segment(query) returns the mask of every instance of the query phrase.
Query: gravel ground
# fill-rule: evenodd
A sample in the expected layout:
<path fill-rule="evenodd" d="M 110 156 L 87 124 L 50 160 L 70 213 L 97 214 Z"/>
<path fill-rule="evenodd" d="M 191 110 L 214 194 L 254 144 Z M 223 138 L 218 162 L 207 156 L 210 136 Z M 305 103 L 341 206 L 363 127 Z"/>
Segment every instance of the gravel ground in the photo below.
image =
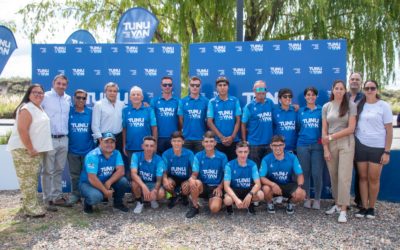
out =
<path fill-rule="evenodd" d="M 80 203 L 73 208 L 62 208 L 56 213 L 48 213 L 44 219 L 27 219 L 17 213 L 19 206 L 20 195 L 18 191 L 0 191 L 0 249 L 140 249 L 169 248 L 218 249 L 226 248 L 241 249 L 394 249 L 400 249 L 400 203 L 378 202 L 377 207 L 377 216 L 375 220 L 359 219 L 354 217 L 354 210 L 349 213 L 349 222 L 345 224 L 337 224 L 337 216 L 326 216 L 323 211 L 333 202 L 328 200 L 322 202 L 322 209 L 318 211 L 305 209 L 300 206 L 296 206 L 295 215 L 286 215 L 284 207 L 278 207 L 276 214 L 272 215 L 267 213 L 263 204 L 256 209 L 257 214 L 252 216 L 243 211 L 235 210 L 234 216 L 229 216 L 223 211 L 216 215 L 211 215 L 206 208 L 201 209 L 201 213 L 193 219 L 185 219 L 185 213 L 188 209 L 180 204 L 169 210 L 164 203 L 159 208 L 154 210 L 147 206 L 141 215 L 133 214 L 132 210 L 128 213 L 114 211 L 110 205 L 99 205 L 93 215 L 84 215 Z M 134 203 L 127 203 L 130 208 L 134 207 Z"/>

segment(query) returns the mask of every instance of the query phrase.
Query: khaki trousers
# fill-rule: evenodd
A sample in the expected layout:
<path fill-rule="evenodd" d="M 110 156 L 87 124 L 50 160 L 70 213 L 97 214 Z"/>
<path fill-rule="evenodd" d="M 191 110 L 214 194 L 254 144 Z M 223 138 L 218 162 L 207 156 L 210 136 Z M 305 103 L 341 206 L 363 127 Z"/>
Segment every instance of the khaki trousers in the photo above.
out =
<path fill-rule="evenodd" d="M 355 147 L 354 134 L 330 142 L 329 147 L 331 154 L 331 160 L 326 162 L 327 164 L 330 176 L 332 193 L 333 196 L 337 205 L 342 205 L 350 206 L 350 193 L 352 177 L 353 165 Z"/>

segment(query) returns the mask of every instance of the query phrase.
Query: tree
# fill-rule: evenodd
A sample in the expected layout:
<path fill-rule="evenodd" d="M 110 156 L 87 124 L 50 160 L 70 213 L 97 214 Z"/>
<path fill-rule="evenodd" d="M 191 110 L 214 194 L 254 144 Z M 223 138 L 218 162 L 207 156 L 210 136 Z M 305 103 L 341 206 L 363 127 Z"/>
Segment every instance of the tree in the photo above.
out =
<path fill-rule="evenodd" d="M 315 39 L 335 39 L 340 38 L 347 39 L 348 49 L 348 64 L 351 71 L 361 71 L 369 78 L 374 78 L 385 84 L 395 79 L 395 55 L 400 42 L 400 1 L 392 0 L 272 0 L 245 0 L 244 16 L 245 36 L 246 41 L 266 40 Z M 71 17 L 78 22 L 78 27 L 89 30 L 95 34 L 97 41 L 106 42 L 113 42 L 100 40 L 97 32 L 106 30 L 114 34 L 120 17 L 126 10 L 132 7 L 143 7 L 154 13 L 160 21 L 159 27 L 153 39 L 154 42 L 164 42 L 181 43 L 183 47 L 182 53 L 183 57 L 182 79 L 187 79 L 188 71 L 188 48 L 190 43 L 228 41 L 234 41 L 236 26 L 235 14 L 236 0 L 138 0 L 134 1 L 126 0 L 105 0 L 101 1 L 89 0 L 84 1 L 74 0 L 68 0 L 64 3 L 56 3 L 46 0 L 39 3 L 29 4 L 18 12 L 24 16 L 25 31 L 34 43 L 37 33 L 44 29 L 52 31 L 51 21 L 60 17 L 66 18 Z"/>

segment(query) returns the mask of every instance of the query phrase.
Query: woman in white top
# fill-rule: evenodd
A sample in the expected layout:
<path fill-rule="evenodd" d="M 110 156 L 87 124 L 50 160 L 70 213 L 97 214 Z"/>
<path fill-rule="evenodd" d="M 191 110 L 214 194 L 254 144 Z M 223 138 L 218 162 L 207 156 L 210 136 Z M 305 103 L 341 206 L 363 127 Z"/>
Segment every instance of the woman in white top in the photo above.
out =
<path fill-rule="evenodd" d="M 392 117 L 392 111 L 389 104 L 384 101 L 380 100 L 378 93 L 377 95 L 378 87 L 377 81 L 369 80 L 364 83 L 364 91 L 365 95 L 358 105 L 358 121 L 356 131 L 356 149 L 355 158 L 359 173 L 359 186 L 363 208 L 354 215 L 359 218 L 367 218 L 371 219 L 375 218 L 375 213 L 374 209 L 379 191 L 380 181 L 380 177 L 383 165 L 387 164 L 390 159 L 390 152 L 393 134 Z"/>
<path fill-rule="evenodd" d="M 40 166 L 43 156 L 43 152 L 52 150 L 52 146 L 50 124 L 50 119 L 44 111 L 41 106 L 44 96 L 44 90 L 42 86 L 38 84 L 32 84 L 26 92 L 21 102 L 13 113 L 16 120 L 8 143 L 7 150 L 11 151 L 15 168 L 19 181 L 21 193 L 23 198 L 22 205 L 23 212 L 26 216 L 33 217 L 45 217 L 45 212 L 37 198 L 38 181 Z"/>
<path fill-rule="evenodd" d="M 326 214 L 340 213 L 337 221 L 342 223 L 347 222 L 347 208 L 350 204 L 350 193 L 352 177 L 354 153 L 355 142 L 354 141 L 354 131 L 356 123 L 357 107 L 353 102 L 349 102 L 346 92 L 346 86 L 343 80 L 335 80 L 333 86 L 330 101 L 323 106 L 322 115 L 322 140 L 324 147 L 324 157 L 327 163 L 331 181 L 332 193 L 335 203 L 333 207 L 326 211 Z"/>

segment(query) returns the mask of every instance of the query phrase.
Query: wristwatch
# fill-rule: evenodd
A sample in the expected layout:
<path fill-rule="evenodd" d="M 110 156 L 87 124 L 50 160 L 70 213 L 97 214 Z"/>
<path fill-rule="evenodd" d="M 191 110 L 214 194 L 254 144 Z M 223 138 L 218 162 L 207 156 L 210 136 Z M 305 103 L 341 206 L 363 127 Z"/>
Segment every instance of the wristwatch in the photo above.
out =
<path fill-rule="evenodd" d="M 303 184 L 298 184 L 298 187 L 302 189 L 303 189 Z"/>
<path fill-rule="evenodd" d="M 390 155 L 390 151 L 384 151 L 384 154 Z"/>
<path fill-rule="evenodd" d="M 253 198 L 254 194 L 251 190 L 249 193 Z"/>

